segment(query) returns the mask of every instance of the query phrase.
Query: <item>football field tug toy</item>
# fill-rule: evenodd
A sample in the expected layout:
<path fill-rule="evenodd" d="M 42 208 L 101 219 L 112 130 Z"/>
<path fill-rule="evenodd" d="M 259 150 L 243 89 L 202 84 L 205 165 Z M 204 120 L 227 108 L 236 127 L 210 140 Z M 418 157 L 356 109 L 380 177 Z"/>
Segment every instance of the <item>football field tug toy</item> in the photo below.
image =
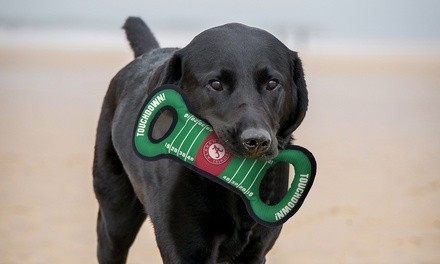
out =
<path fill-rule="evenodd" d="M 288 145 L 286 149 L 280 150 L 278 156 L 268 161 L 240 157 L 232 154 L 224 147 L 210 125 L 202 119 L 191 112 L 182 90 L 178 87 L 173 85 L 165 85 L 155 90 L 146 100 L 138 116 L 134 130 L 133 141 L 134 148 L 139 157 L 146 160 L 155 160 L 165 158 L 170 158 L 179 162 L 198 173 L 220 184 L 241 196 L 249 213 L 255 221 L 266 226 L 276 226 L 285 222 L 298 211 L 312 186 L 316 172 L 316 162 L 312 154 L 304 148 L 296 145 Z M 290 163 L 294 169 L 294 177 L 286 194 L 278 204 L 270 205 L 263 202 L 259 194 L 260 185 L 267 170 L 279 163 Z M 153 129 L 160 115 L 166 111 L 172 115 L 172 121 L 168 131 L 158 138 L 153 137 Z"/>

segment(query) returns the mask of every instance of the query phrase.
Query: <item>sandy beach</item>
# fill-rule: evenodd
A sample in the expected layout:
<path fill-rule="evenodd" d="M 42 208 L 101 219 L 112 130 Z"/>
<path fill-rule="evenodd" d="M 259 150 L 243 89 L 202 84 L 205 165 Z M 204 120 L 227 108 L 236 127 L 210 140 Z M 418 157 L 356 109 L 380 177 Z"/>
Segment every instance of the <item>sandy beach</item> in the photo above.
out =
<path fill-rule="evenodd" d="M 268 257 L 268 263 L 440 263 L 440 54 L 423 57 L 407 54 L 388 56 L 323 56 L 310 53 L 302 55 L 310 96 L 309 111 L 304 122 L 295 133 L 296 143 L 311 150 L 317 159 L 318 170 L 314 186 L 300 211 L 286 224 L 278 241 Z M 95 225 L 98 206 L 93 193 L 91 172 L 95 131 L 101 104 L 109 82 L 116 72 L 133 58 L 127 44 L 127 49 L 111 48 L 100 50 L 1 47 L 0 55 L 0 263 L 96 263 L 95 253 L 96 243 Z M 161 263 L 150 222 L 147 219 L 130 253 L 128 263 Z"/>

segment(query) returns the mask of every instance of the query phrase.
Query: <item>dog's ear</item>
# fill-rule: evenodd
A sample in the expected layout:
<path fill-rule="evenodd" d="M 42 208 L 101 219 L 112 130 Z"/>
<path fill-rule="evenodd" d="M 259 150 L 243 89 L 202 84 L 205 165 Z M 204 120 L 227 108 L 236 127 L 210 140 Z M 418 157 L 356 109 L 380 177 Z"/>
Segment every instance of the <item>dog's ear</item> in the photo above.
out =
<path fill-rule="evenodd" d="M 291 139 L 291 135 L 297 128 L 301 123 L 305 117 L 308 105 L 308 93 L 306 85 L 302 63 L 296 52 L 290 51 L 291 61 L 291 73 L 293 78 L 292 89 L 292 95 L 293 104 L 291 104 L 294 109 L 290 111 L 286 111 L 291 113 L 287 121 L 281 128 L 279 134 L 281 138 L 286 140 L 285 143 L 286 143 Z"/>
<path fill-rule="evenodd" d="M 177 85 L 181 82 L 183 66 L 182 61 L 182 56 L 178 50 L 173 55 L 167 62 L 157 68 L 156 70 L 152 75 L 149 81 L 148 88 L 148 92 L 152 91 L 157 87 L 166 84 L 173 84 Z"/>

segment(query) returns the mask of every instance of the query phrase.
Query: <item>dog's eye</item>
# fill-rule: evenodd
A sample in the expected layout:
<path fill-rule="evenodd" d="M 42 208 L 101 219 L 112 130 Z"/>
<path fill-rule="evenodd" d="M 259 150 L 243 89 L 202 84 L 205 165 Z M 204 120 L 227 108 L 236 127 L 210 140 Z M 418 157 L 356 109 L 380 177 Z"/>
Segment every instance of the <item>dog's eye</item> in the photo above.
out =
<path fill-rule="evenodd" d="M 222 91 L 223 89 L 222 83 L 220 81 L 216 80 L 213 80 L 209 81 L 209 86 L 213 89 L 217 91 Z"/>
<path fill-rule="evenodd" d="M 279 83 L 279 80 L 275 79 L 270 80 L 268 83 L 267 81 L 266 88 L 268 90 L 273 90 L 278 87 Z"/>

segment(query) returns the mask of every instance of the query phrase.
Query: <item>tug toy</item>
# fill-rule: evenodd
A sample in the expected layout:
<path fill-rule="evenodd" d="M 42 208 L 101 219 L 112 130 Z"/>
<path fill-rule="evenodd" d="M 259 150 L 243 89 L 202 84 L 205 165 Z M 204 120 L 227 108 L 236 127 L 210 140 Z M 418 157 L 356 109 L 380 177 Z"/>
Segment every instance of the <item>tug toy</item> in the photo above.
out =
<path fill-rule="evenodd" d="M 304 148 L 297 146 L 290 145 L 285 149 L 280 151 L 278 156 L 269 161 L 252 159 L 235 156 L 226 150 L 209 124 L 190 112 L 186 103 L 187 102 L 179 87 L 172 85 L 165 85 L 155 90 L 147 99 L 139 114 L 135 127 L 133 143 L 136 154 L 146 160 L 155 160 L 163 158 L 170 158 L 179 162 L 189 168 L 240 195 L 245 203 L 248 211 L 255 221 L 266 226 L 277 226 L 288 220 L 301 206 L 313 183 L 316 171 L 316 162 L 312 154 Z M 276 165 L 278 163 L 290 163 L 294 168 L 294 178 L 287 193 L 279 203 L 274 205 L 268 205 L 263 202 L 259 194 L 260 184 L 268 169 Z M 170 113 L 173 119 L 171 125 L 166 133 L 159 138 L 153 138 L 153 129 L 159 117 L 166 110 Z"/>

